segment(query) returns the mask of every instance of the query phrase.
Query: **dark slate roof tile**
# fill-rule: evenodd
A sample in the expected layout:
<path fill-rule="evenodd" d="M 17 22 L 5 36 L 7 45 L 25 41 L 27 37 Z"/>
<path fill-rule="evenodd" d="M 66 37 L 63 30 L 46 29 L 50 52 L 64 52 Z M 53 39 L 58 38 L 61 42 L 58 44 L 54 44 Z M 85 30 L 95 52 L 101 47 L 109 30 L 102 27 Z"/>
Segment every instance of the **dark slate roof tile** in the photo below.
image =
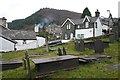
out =
<path fill-rule="evenodd" d="M 7 37 L 9 37 L 13 40 L 36 40 L 36 35 L 34 31 L 27 31 L 13 30 L 5 30 L 7 31 L 3 31 L 2 34 Z"/>

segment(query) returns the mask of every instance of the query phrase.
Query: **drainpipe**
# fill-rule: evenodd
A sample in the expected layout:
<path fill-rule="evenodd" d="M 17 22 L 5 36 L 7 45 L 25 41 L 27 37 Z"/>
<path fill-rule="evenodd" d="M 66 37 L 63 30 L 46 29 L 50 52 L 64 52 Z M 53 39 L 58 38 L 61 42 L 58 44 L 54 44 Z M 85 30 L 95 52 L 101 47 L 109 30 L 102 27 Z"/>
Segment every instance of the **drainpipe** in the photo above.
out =
<path fill-rule="evenodd" d="M 93 42 L 95 39 L 95 28 L 93 24 Z"/>

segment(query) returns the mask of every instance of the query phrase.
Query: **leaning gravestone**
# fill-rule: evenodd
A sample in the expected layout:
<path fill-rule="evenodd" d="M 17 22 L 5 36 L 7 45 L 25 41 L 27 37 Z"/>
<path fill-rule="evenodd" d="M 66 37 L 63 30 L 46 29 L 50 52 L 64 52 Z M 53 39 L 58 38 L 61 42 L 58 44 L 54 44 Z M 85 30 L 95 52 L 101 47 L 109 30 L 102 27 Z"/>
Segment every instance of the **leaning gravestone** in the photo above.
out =
<path fill-rule="evenodd" d="M 109 41 L 110 43 L 114 43 L 115 39 L 115 35 L 110 35 L 109 37 Z"/>
<path fill-rule="evenodd" d="M 80 50 L 81 52 L 85 51 L 84 40 L 82 39 L 80 39 Z"/>
<path fill-rule="evenodd" d="M 61 56 L 62 56 L 62 52 L 60 48 L 58 48 L 58 55 Z"/>
<path fill-rule="evenodd" d="M 94 47 L 95 53 L 103 53 L 104 52 L 104 48 L 103 43 L 101 40 L 95 40 L 94 43 Z"/>

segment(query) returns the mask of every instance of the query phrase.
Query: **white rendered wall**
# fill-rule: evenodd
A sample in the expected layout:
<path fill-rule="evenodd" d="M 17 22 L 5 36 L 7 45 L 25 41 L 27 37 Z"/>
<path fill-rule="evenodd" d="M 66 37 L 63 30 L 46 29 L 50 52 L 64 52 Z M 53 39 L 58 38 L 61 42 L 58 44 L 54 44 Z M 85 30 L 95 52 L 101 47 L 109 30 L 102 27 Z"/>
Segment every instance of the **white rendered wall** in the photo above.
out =
<path fill-rule="evenodd" d="M 102 25 L 99 19 L 99 18 L 96 20 L 97 24 L 97 28 L 95 28 L 95 36 L 101 36 L 102 34 Z"/>
<path fill-rule="evenodd" d="M 37 42 L 39 47 L 43 46 L 45 43 L 45 38 L 41 37 L 35 37 L 37 38 Z"/>
<path fill-rule="evenodd" d="M 3 52 L 14 51 L 14 45 L 16 45 L 12 42 L 1 37 L 0 38 L 0 52 Z"/>
<path fill-rule="evenodd" d="M 19 50 L 20 50 L 33 49 L 38 47 L 37 40 L 26 40 L 26 44 L 23 44 L 23 40 L 15 40 L 19 43 L 16 44 L 16 49 Z"/>
<path fill-rule="evenodd" d="M 75 30 L 75 38 L 78 39 L 77 35 L 80 34 L 84 34 L 84 38 L 88 38 L 93 37 L 93 28 L 89 28 L 91 29 L 79 29 Z"/>

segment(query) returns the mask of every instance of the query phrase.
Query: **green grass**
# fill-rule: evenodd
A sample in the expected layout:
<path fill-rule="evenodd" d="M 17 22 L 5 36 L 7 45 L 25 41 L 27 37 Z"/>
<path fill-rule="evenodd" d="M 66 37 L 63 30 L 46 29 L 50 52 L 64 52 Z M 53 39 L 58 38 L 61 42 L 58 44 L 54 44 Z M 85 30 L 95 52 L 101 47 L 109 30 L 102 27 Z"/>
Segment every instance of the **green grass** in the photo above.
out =
<path fill-rule="evenodd" d="M 63 70 L 57 71 L 51 76 L 45 78 L 117 78 L 118 76 L 118 70 L 113 70 L 107 69 L 107 66 L 109 66 L 120 63 L 118 60 L 119 56 L 118 58 L 118 46 L 120 42 L 116 42 L 112 44 L 111 43 L 109 48 L 105 49 L 105 52 L 102 54 L 105 55 L 112 56 L 112 59 L 105 59 L 98 61 L 94 62 L 91 64 L 81 65 L 77 68 L 72 70 Z M 48 53 L 46 52 L 44 47 L 40 48 L 39 48 L 32 50 L 28 50 L 29 54 L 30 55 L 37 54 L 41 54 L 41 56 L 34 57 L 30 57 L 31 73 L 33 78 L 34 78 L 36 74 L 35 73 L 35 66 L 33 62 L 32 63 L 31 59 L 36 58 L 46 58 L 50 57 L 57 56 L 57 50 L 52 52 L 52 51 Z M 85 52 L 83 52 L 75 51 L 74 46 L 74 42 L 70 42 L 66 44 L 53 47 L 50 48 L 55 48 L 57 49 L 58 47 L 62 48 L 64 46 L 66 48 L 67 54 L 70 54 L 80 56 L 85 56 L 98 55 L 94 53 L 94 50 L 90 49 L 86 49 Z M 8 70 L 2 72 L 2 77 L 5 78 L 22 78 L 24 79 L 23 80 L 27 80 L 28 77 L 27 70 L 24 70 L 23 66 L 21 67 L 16 69 Z M 2 53 L 2 59 L 5 60 L 21 60 L 23 59 L 25 55 L 25 51 L 16 51 L 18 52 L 14 52 Z M 104 39 L 102 40 L 106 40 L 108 39 Z M 1 71 L 0 73 L 1 75 Z M 22 79 L 19 79 L 21 80 L 22 80 Z"/>

